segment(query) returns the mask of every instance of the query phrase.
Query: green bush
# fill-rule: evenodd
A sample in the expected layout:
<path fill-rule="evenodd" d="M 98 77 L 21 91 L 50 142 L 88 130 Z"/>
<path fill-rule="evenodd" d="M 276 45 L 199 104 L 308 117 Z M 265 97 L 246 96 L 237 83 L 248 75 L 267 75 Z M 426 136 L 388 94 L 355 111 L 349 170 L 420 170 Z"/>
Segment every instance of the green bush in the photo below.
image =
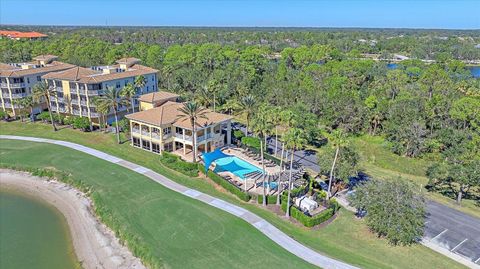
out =
<path fill-rule="evenodd" d="M 245 135 L 243 131 L 239 130 L 235 130 L 233 133 L 234 137 L 239 140 L 241 140 L 244 136 L 245 138 Z"/>
<path fill-rule="evenodd" d="M 197 164 L 184 161 L 178 156 L 168 152 L 163 151 L 161 157 L 160 155 L 160 160 L 162 164 L 169 168 L 186 175 L 189 176 L 193 177 L 197 177 L 198 175 L 198 168 Z"/>
<path fill-rule="evenodd" d="M 90 130 L 90 122 L 88 118 L 84 117 L 75 117 L 73 120 L 73 128 L 80 129 L 84 131 Z"/>
<path fill-rule="evenodd" d="M 76 117 L 74 116 L 68 116 L 64 118 L 63 123 L 66 125 L 73 125 L 74 121 Z"/>
<path fill-rule="evenodd" d="M 64 116 L 60 114 L 54 113 L 52 116 L 55 122 L 63 125 L 64 124 L 65 116 Z"/>
<path fill-rule="evenodd" d="M 4 111 L 0 111 L 0 119 L 3 120 L 7 120 L 9 118 L 9 114 L 8 113 Z"/>
<path fill-rule="evenodd" d="M 260 139 L 259 139 L 255 137 L 249 137 L 245 136 L 241 138 L 242 145 L 243 144 L 249 147 L 254 148 L 258 150 L 260 150 Z"/>
<path fill-rule="evenodd" d="M 42 121 L 47 122 L 51 122 L 50 117 L 50 116 L 49 112 L 44 111 L 37 115 L 37 118 Z"/>
<path fill-rule="evenodd" d="M 246 193 L 241 190 L 236 186 L 233 185 L 221 177 L 210 170 L 207 171 L 207 176 L 213 181 L 218 184 L 231 193 L 235 195 L 240 199 L 244 201 L 248 201 L 252 198 L 251 197 L 248 193 Z"/>
<path fill-rule="evenodd" d="M 266 199 L 267 204 L 276 204 L 277 198 L 277 196 L 275 195 L 267 195 L 267 201 Z M 263 195 L 261 194 L 257 196 L 257 200 L 258 204 L 262 204 L 263 202 Z"/>

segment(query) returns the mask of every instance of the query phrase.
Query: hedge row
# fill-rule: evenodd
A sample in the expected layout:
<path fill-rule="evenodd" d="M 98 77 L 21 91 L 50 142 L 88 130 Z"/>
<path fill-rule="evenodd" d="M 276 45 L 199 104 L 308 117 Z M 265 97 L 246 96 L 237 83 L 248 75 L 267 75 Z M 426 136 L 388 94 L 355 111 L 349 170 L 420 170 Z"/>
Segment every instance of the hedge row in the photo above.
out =
<path fill-rule="evenodd" d="M 318 214 L 312 217 L 306 215 L 300 210 L 294 206 L 290 206 L 290 216 L 301 222 L 304 226 L 308 227 L 312 227 L 322 223 L 326 221 L 332 217 L 337 212 L 340 207 L 337 201 L 333 197 L 329 202 L 329 207 Z M 281 207 L 283 212 L 286 212 L 287 204 L 287 195 L 282 195 L 281 202 Z M 291 201 L 293 203 L 293 197 Z"/>
<path fill-rule="evenodd" d="M 267 204 L 276 204 L 277 200 L 277 196 L 275 195 L 267 195 L 267 199 L 266 200 Z M 262 204 L 263 202 L 263 195 L 261 194 L 257 196 L 257 200 L 256 198 L 258 204 Z"/>
<path fill-rule="evenodd" d="M 150 268 L 162 268 L 161 261 L 155 258 L 149 247 L 146 246 L 139 237 L 130 232 L 126 227 L 104 202 L 101 195 L 93 189 L 93 187 L 88 186 L 80 180 L 74 178 L 68 173 L 62 171 L 46 168 L 35 168 L 23 166 L 8 165 L 0 162 L 0 167 L 13 170 L 28 172 L 35 176 L 58 180 L 76 188 L 83 192 L 92 200 L 94 212 L 102 222 L 112 230 L 117 238 L 119 238 L 120 243 L 127 246 L 134 256 L 139 257 L 146 266 Z"/>
<path fill-rule="evenodd" d="M 169 168 L 174 170 L 191 177 L 197 177 L 198 175 L 198 168 L 197 164 L 184 161 L 178 156 L 168 152 L 163 151 L 161 157 L 160 155 L 160 160 L 162 164 Z"/>
<path fill-rule="evenodd" d="M 207 174 L 207 176 L 213 181 L 231 193 L 235 195 L 240 199 L 244 201 L 249 201 L 251 198 L 251 196 L 229 182 L 212 171 L 208 169 Z"/>

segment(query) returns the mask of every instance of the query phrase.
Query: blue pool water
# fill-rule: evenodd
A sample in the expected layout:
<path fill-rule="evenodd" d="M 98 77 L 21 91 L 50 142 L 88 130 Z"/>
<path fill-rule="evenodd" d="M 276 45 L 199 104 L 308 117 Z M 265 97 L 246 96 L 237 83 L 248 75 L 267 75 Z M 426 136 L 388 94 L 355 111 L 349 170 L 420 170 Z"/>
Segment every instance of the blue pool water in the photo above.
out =
<path fill-rule="evenodd" d="M 255 171 L 262 172 L 262 170 L 248 162 L 241 159 L 233 156 L 234 157 L 226 157 L 215 160 L 216 166 L 214 172 L 217 172 L 228 171 L 232 173 L 242 179 L 245 179 L 245 174 L 247 174 Z"/>

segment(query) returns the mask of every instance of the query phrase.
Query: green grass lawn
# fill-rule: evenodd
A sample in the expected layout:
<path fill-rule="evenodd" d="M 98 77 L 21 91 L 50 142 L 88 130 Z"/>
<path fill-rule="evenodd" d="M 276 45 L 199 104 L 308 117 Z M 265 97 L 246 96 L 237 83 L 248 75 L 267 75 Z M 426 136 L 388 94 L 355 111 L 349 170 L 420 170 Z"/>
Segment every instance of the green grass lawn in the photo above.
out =
<path fill-rule="evenodd" d="M 169 190 L 141 175 L 122 167 L 64 147 L 38 143 L 2 140 L 0 144 L 1 162 L 8 164 L 15 164 L 31 167 L 50 167 L 71 173 L 75 179 L 79 179 L 94 188 L 115 218 L 137 237 L 153 252 L 153 256 L 167 268 L 300 268 L 314 268 L 277 245 L 243 220 L 203 203 Z"/>
<path fill-rule="evenodd" d="M 302 243 L 330 256 L 364 268 L 464 268 L 459 264 L 425 247 L 419 245 L 408 247 L 395 247 L 390 245 L 383 239 L 378 238 L 370 232 L 362 220 L 358 220 L 349 212 L 342 210 L 336 220 L 328 226 L 321 229 L 309 229 L 297 226 L 274 214 L 256 205 L 242 202 L 231 195 L 223 191 L 206 179 L 187 177 L 163 167 L 158 160 L 158 155 L 134 148 L 127 144 L 116 145 L 114 135 L 98 133 L 84 133 L 69 129 L 53 132 L 50 126 L 38 123 L 34 124 L 22 124 L 18 122 L 2 123 L 0 125 L 0 134 L 6 134 L 32 136 L 65 140 L 81 144 L 107 152 L 111 154 L 150 168 L 184 185 L 221 198 L 248 209 L 266 219 L 280 229 Z M 69 154 L 75 156 L 72 169 L 78 169 L 76 174 L 85 179 L 85 170 L 92 171 L 96 175 L 89 179 L 93 182 L 104 182 L 104 176 L 98 176 L 100 170 L 104 165 L 91 166 L 87 169 L 79 169 L 80 165 L 75 164 L 80 153 L 50 145 L 35 145 L 42 148 L 56 148 L 55 152 L 68 152 L 68 154 L 58 156 L 51 150 L 37 152 L 38 158 L 33 157 L 31 152 L 19 150 L 20 146 L 33 143 L 18 142 L 12 147 L 12 142 L 1 141 L 1 162 L 23 162 L 38 166 L 45 166 L 50 164 L 37 159 L 45 158 L 45 152 L 53 153 L 52 160 L 58 160 L 55 164 L 60 166 L 63 160 Z M 161 229 L 160 225 L 143 228 L 142 224 L 137 220 L 138 216 L 134 217 L 125 212 L 119 212 L 135 228 L 152 237 L 160 231 L 150 229 Z M 241 254 L 229 242 L 216 257 L 226 257 L 232 259 Z M 123 183 L 125 179 L 115 176 L 117 180 L 111 179 L 113 186 L 101 184 L 103 188 L 110 188 L 116 193 L 123 189 Z M 175 248 L 171 251 L 159 252 L 159 257 L 166 262 L 176 252 L 190 252 L 180 248 Z M 144 210 L 137 210 L 138 205 L 126 198 L 120 206 L 112 205 L 120 211 L 127 211 L 130 203 L 135 204 L 135 210 L 147 214 Z M 254 247 L 258 239 L 250 240 L 245 236 L 238 240 L 242 246 Z M 128 185 L 128 191 L 142 194 L 144 190 L 136 189 L 138 184 Z M 15 159 L 4 153 L 6 145 L 8 150 L 14 152 Z M 146 179 L 140 175 L 131 176 L 143 183 Z M 163 213 L 164 207 L 158 207 L 155 216 Z M 250 266 L 257 267 L 264 264 L 273 267 L 274 264 L 261 263 Z M 204 264 L 199 261 L 195 262 L 190 260 L 196 267 Z M 220 220 L 226 218 L 220 211 Z M 203 252 L 203 246 L 194 251 Z M 219 264 L 220 268 L 231 265 Z M 236 228 L 238 224 L 231 223 L 232 227 Z M 181 256 L 185 259 L 189 259 L 189 255 Z M 252 229 L 252 234 L 260 233 Z M 156 222 L 151 219 L 147 224 Z M 224 231 L 229 229 L 224 224 Z M 281 264 L 281 268 L 288 267 Z M 194 260 L 199 258 L 191 256 Z M 112 195 L 109 191 L 106 195 Z M 152 184 L 147 185 L 153 188 Z M 119 179 L 122 184 L 118 184 Z M 151 238 L 146 238 L 151 242 Z M 206 247 L 205 251 L 210 249 Z"/>

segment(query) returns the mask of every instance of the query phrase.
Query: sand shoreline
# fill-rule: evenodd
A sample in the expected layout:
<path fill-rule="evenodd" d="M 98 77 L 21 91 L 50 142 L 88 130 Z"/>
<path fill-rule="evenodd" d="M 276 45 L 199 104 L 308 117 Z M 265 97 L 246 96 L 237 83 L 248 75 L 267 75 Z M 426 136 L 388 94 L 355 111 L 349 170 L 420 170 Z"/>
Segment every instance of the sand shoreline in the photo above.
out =
<path fill-rule="evenodd" d="M 81 192 L 72 187 L 60 182 L 51 180 L 49 181 L 39 177 L 34 177 L 27 173 L 3 169 L 0 169 L 0 187 L 4 189 L 16 191 L 39 198 L 58 209 L 62 213 L 66 220 L 68 225 L 76 256 L 81 263 L 83 268 L 88 269 L 96 269 L 100 268 L 109 269 L 120 268 L 118 269 L 128 268 L 141 269 L 146 268 L 138 258 L 134 257 L 127 247 L 121 245 L 111 230 L 98 220 L 93 211 L 91 201 Z"/>

